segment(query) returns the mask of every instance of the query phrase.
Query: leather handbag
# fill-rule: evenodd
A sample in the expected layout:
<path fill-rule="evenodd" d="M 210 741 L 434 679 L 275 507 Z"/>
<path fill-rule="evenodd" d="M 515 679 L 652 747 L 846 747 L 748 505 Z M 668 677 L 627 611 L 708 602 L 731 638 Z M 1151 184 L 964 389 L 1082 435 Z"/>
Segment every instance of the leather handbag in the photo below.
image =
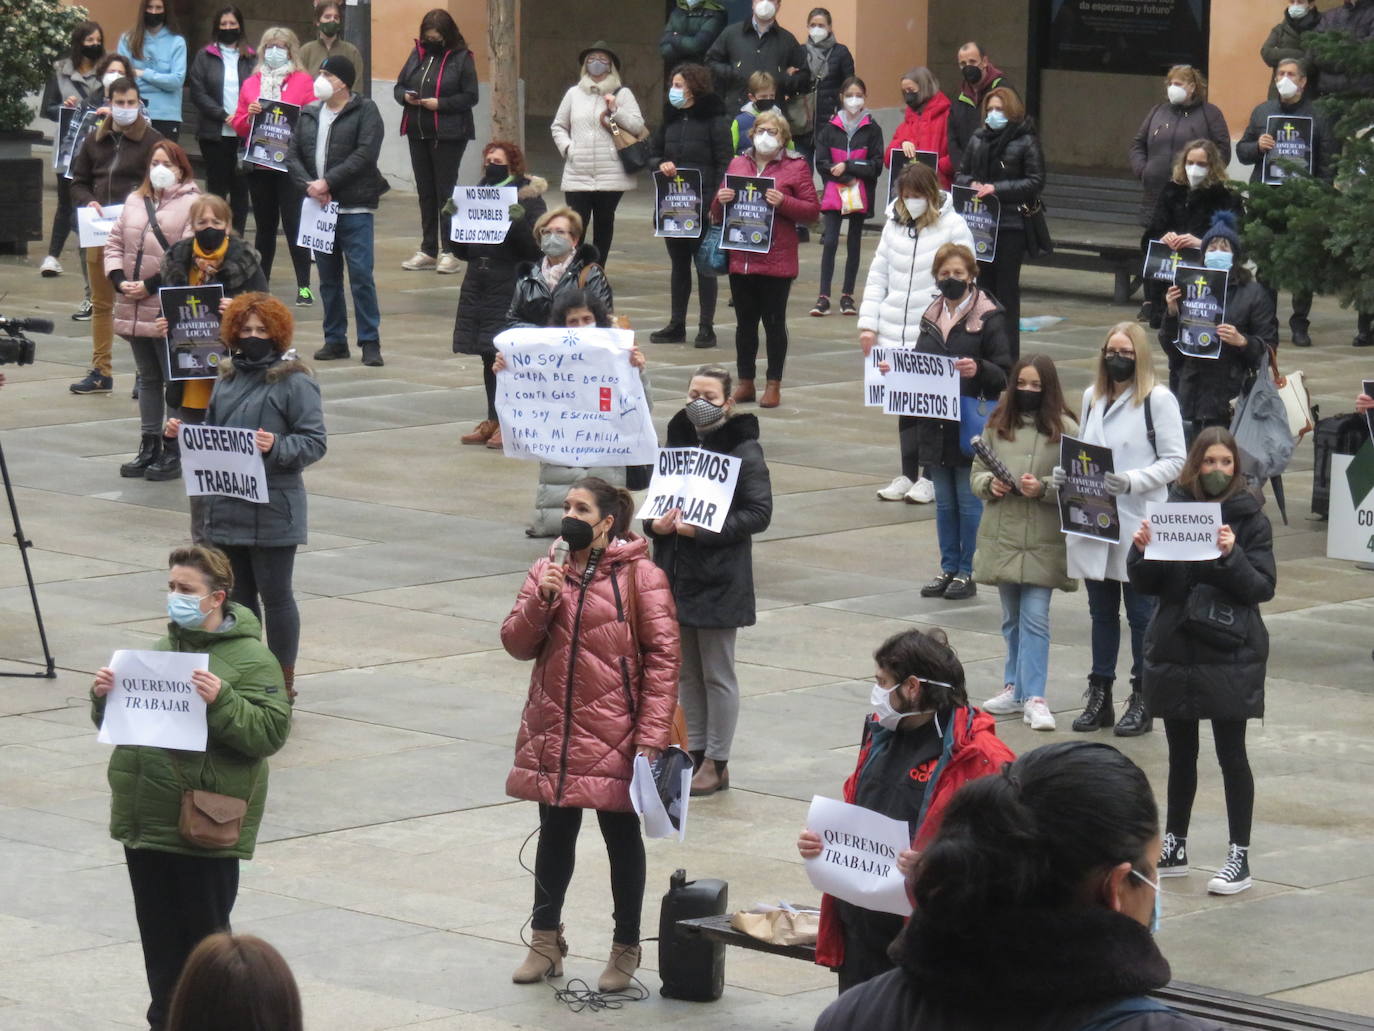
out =
<path fill-rule="evenodd" d="M 960 396 L 960 405 L 959 444 L 962 454 L 969 458 L 974 457 L 973 439 L 983 433 L 987 419 L 996 405 L 997 401 L 965 396 Z"/>
<path fill-rule="evenodd" d="M 242 824 L 248 808 L 248 800 L 204 790 L 184 789 L 182 795 L 178 828 L 181 836 L 188 843 L 204 849 L 221 850 L 235 848 L 242 834 Z"/>
<path fill-rule="evenodd" d="M 694 262 L 699 274 L 713 278 L 728 272 L 728 253 L 720 248 L 723 235 L 723 227 L 718 224 L 710 224 L 704 231 L 700 243 L 694 256 Z"/>
<path fill-rule="evenodd" d="M 1053 254 L 1054 246 L 1048 225 L 1043 200 L 1037 198 L 1034 202 L 1020 206 L 1019 211 L 1023 219 L 1026 257 L 1033 259 Z"/>
<path fill-rule="evenodd" d="M 1181 628 L 1196 640 L 1220 651 L 1235 651 L 1247 641 L 1249 625 L 1249 607 L 1236 603 L 1211 584 L 1199 583 L 1189 592 L 1185 605 L 1185 616 Z"/>
<path fill-rule="evenodd" d="M 1284 375 L 1279 372 L 1275 353 L 1271 350 L 1269 355 L 1271 367 L 1274 375 L 1274 382 L 1287 414 L 1289 428 L 1295 439 L 1299 440 L 1314 429 L 1310 394 L 1306 386 L 1304 373 L 1300 370 Z"/>
<path fill-rule="evenodd" d="M 604 125 L 611 135 L 618 157 L 625 172 L 631 175 L 637 174 L 647 168 L 649 161 L 649 142 L 651 134 L 646 123 L 638 134 L 633 134 L 618 125 L 613 115 L 605 114 L 602 117 Z"/>

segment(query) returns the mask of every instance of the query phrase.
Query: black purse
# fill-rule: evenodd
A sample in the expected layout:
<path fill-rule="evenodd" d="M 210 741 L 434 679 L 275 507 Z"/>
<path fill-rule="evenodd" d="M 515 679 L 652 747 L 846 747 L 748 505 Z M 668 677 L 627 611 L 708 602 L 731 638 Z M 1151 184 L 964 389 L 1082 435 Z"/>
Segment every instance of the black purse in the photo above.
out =
<path fill-rule="evenodd" d="M 1243 645 L 1248 637 L 1250 611 L 1248 607 L 1237 603 L 1213 585 L 1199 583 L 1189 592 L 1185 605 L 1185 616 L 1181 628 L 1196 640 L 1220 651 L 1235 651 Z"/>
<path fill-rule="evenodd" d="M 1027 257 L 1033 259 L 1051 255 L 1055 249 L 1048 225 L 1043 200 L 1038 198 L 1033 203 L 1020 206 L 1019 211 L 1023 219 L 1025 238 L 1025 251 Z"/>

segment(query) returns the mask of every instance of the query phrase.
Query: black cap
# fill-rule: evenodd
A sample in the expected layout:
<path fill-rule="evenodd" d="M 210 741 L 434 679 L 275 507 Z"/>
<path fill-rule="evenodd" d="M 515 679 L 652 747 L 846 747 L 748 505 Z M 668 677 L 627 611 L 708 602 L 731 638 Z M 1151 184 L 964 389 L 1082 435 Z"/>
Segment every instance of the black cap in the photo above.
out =
<path fill-rule="evenodd" d="M 320 72 L 327 72 L 339 79 L 351 90 L 356 82 L 356 70 L 352 62 L 346 57 L 339 55 L 334 55 L 325 59 L 320 68 Z"/>
<path fill-rule="evenodd" d="M 609 56 L 614 69 L 618 74 L 621 69 L 621 62 L 617 53 L 612 50 L 604 40 L 599 40 L 579 54 L 578 62 L 579 68 L 585 65 L 588 55 L 594 52 L 603 52 Z"/>

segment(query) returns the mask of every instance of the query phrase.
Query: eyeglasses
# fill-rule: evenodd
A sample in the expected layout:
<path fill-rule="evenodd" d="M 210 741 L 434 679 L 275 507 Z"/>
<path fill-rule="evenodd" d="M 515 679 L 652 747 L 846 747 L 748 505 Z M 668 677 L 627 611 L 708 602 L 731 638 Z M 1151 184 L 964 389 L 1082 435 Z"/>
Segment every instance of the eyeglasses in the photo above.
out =
<path fill-rule="evenodd" d="M 1129 351 L 1125 351 L 1110 349 L 1105 349 L 1102 355 L 1106 358 L 1135 358 L 1136 354 L 1133 350 Z"/>

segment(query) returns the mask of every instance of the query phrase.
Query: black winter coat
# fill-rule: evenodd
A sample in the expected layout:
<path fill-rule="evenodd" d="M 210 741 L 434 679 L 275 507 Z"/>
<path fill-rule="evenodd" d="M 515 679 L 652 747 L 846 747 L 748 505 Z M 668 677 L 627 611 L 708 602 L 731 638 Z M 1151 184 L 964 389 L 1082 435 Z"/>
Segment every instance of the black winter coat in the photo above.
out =
<path fill-rule="evenodd" d="M 726 167 L 733 155 L 731 142 L 730 121 L 725 115 L 724 104 L 715 93 L 696 98 L 692 106 L 682 109 L 665 104 L 661 122 L 653 132 L 649 144 L 650 155 L 649 168 L 654 169 L 668 160 L 681 169 L 693 169 L 702 172 L 702 191 L 707 206 L 722 182 Z"/>
<path fill-rule="evenodd" d="M 1329 184 L 1333 181 L 1338 148 L 1327 119 L 1312 104 L 1313 92 L 1309 89 L 1293 104 L 1285 104 L 1278 100 L 1269 100 L 1259 105 L 1253 110 L 1246 131 L 1236 145 L 1236 154 L 1241 163 L 1253 165 L 1250 181 L 1258 184 L 1261 180 L 1263 155 L 1258 146 L 1259 137 L 1267 132 L 1268 118 L 1274 115 L 1308 117 L 1313 118 L 1313 170 L 1315 177 Z"/>
<path fill-rule="evenodd" d="M 1000 304 L 988 294 L 975 288 L 975 296 L 959 321 L 952 328 L 947 339 L 943 337 L 935 321 L 944 299 L 938 297 L 924 313 L 915 350 L 954 358 L 971 357 L 979 363 L 979 370 L 974 376 L 960 379 L 961 396 L 996 400 L 1005 388 L 1012 363 L 1005 313 Z M 920 418 L 917 422 L 917 444 L 921 463 L 949 467 L 970 467 L 973 459 L 964 455 L 959 444 L 959 422 Z"/>
<path fill-rule="evenodd" d="M 1244 198 L 1222 182 L 1194 189 L 1170 180 L 1161 191 L 1141 239 L 1142 251 L 1151 240 L 1158 240 L 1170 232 L 1192 235 L 1202 239 L 1210 227 L 1213 216 L 1220 211 L 1230 211 L 1235 215 L 1238 229 L 1244 225 Z"/>
<path fill-rule="evenodd" d="M 1267 349 L 1278 347 L 1278 329 L 1274 303 L 1268 291 L 1245 270 L 1233 273 L 1228 284 L 1224 318 L 1247 339 L 1246 347 L 1238 348 L 1223 344 L 1218 359 L 1187 357 L 1178 350 L 1179 318 L 1166 312 L 1157 337 L 1168 358 L 1171 371 L 1179 373 L 1177 395 L 1183 420 L 1230 424 L 1230 401 L 1239 394 L 1250 376 L 1267 358 Z"/>
<path fill-rule="evenodd" d="M 672 448 L 701 446 L 704 450 L 735 456 L 743 461 L 730 509 L 720 533 L 697 527 L 695 536 L 659 535 L 652 530 L 652 520 L 644 520 L 644 535 L 653 542 L 653 560 L 666 573 L 675 598 L 679 625 L 700 628 L 736 628 L 755 624 L 756 618 L 751 549 L 752 537 L 769 529 L 773 506 L 770 475 L 759 439 L 759 420 L 754 414 L 733 415 L 720 427 L 701 436 L 682 410 L 668 424 L 664 447 Z"/>
<path fill-rule="evenodd" d="M 717 89 L 728 103 L 737 108 L 744 104 L 748 77 L 756 71 L 766 71 L 776 78 L 779 102 L 809 91 L 810 79 L 805 50 L 789 31 L 776 24 L 760 37 L 749 17 L 742 21 L 727 25 L 711 47 L 704 62 L 714 74 Z M 793 76 L 786 73 L 790 66 L 799 69 Z"/>
<path fill-rule="evenodd" d="M 660 51 L 664 61 L 704 63 L 705 55 L 727 24 L 728 16 L 726 11 L 712 0 L 708 0 L 693 10 L 679 4 L 670 12 L 660 44 Z"/>
<path fill-rule="evenodd" d="M 811 85 L 816 94 L 815 125 L 817 129 L 839 111 L 841 102 L 840 94 L 843 83 L 855 74 L 855 63 L 851 52 L 847 46 L 836 43 L 829 49 L 824 72 Z M 813 44 L 803 43 L 803 49 L 810 55 Z"/>
<path fill-rule="evenodd" d="M 556 287 L 551 292 L 541 271 L 542 259 L 523 263 L 517 267 L 515 285 L 506 316 L 506 327 L 520 325 L 547 326 L 557 294 L 576 289 L 582 289 L 600 298 L 609 313 L 613 308 L 613 291 L 598 261 L 599 255 L 594 246 L 584 243 L 577 250 Z M 587 272 L 583 283 L 583 271 Z"/>
<path fill-rule="evenodd" d="M 878 181 L 884 169 L 884 137 L 881 129 L 870 115 L 850 137 L 839 121 L 839 115 L 817 126 L 813 139 L 815 168 L 822 181 L 821 198 L 823 210 L 840 210 L 832 199 L 836 189 L 831 184 L 848 185 L 856 179 L 862 180 L 866 203 L 865 218 L 873 217 Z M 844 159 L 837 156 L 864 148 L 866 154 L 863 160 Z M 830 168 L 841 158 L 847 167 L 839 178 L 831 174 Z"/>
<path fill-rule="evenodd" d="M 995 188 L 995 194 L 1001 205 L 1000 231 L 1021 230 L 1025 227 L 1018 207 L 1031 204 L 1039 198 L 1045 186 L 1045 164 L 1040 141 L 1032 121 L 1028 118 L 1019 123 L 1011 123 L 998 132 L 984 127 L 975 132 L 964 151 L 955 180 L 956 185 L 969 186 L 972 182 L 991 183 Z M 1010 133 L 1000 157 L 996 153 L 999 136 Z"/>
<path fill-rule="evenodd" d="M 1321 32 L 1345 31 L 1360 41 L 1374 40 L 1374 0 L 1345 0 L 1344 5 L 1322 12 Z M 1368 93 L 1374 85 L 1367 79 L 1363 81 L 1352 78 L 1348 72 L 1325 64 L 1321 69 L 1320 83 L 1322 95 L 1351 91 L 1355 92 Z"/>
<path fill-rule="evenodd" d="M 213 282 L 222 286 L 226 297 L 235 297 L 243 293 L 268 291 L 268 285 L 260 264 L 257 252 L 239 237 L 230 235 L 227 251 Z M 170 287 L 183 287 L 189 285 L 189 276 L 194 257 L 194 238 L 187 238 L 174 242 L 162 260 L 160 285 Z"/>
<path fill-rule="evenodd" d="M 478 102 L 478 80 L 472 53 L 467 50 L 446 50 L 431 56 L 418 45 L 410 53 L 399 75 L 393 91 L 396 102 L 402 106 L 401 134 L 451 142 L 472 140 L 475 136 L 473 109 Z M 438 98 L 438 108 L 432 111 L 405 102 L 406 90 L 415 90 L 421 98 Z"/>
<path fill-rule="evenodd" d="M 1077 1031 L 1114 1003 L 1159 989 L 1168 983 L 1172 971 L 1147 929 L 1128 916 L 1100 907 L 999 913 L 993 922 L 939 928 L 915 914 L 890 950 L 899 967 L 846 991 L 822 1013 L 814 1028 L 823 1031 Z M 1133 1015 L 1114 1025 L 1114 1031 L 1221 1031 L 1216 1024 L 1169 1012 Z M 998 991 L 989 991 L 984 973 L 991 963 L 999 970 Z"/>
<path fill-rule="evenodd" d="M 381 195 L 389 189 L 377 166 L 385 130 L 381 115 L 373 101 L 356 93 L 352 93 L 330 128 L 325 168 L 317 171 L 315 155 L 319 128 L 319 113 L 324 102 L 313 102 L 302 109 L 296 130 L 292 137 L 288 157 L 288 168 L 293 180 L 302 192 L 314 180 L 322 177 L 328 182 L 333 200 L 343 207 L 363 207 L 376 209 Z"/>
<path fill-rule="evenodd" d="M 518 180 L 518 202 L 525 210 L 524 217 L 512 222 L 504 240 L 498 244 L 454 244 L 454 253 L 468 264 L 460 292 L 453 335 L 453 352 L 472 355 L 490 355 L 495 354 L 494 337 L 508 327 L 507 313 L 514 290 L 517 266 L 522 262 L 538 261 L 542 254 L 533 234 L 533 226 L 548 208 L 543 194 L 547 188 L 547 182 L 538 176 Z"/>
<path fill-rule="evenodd" d="M 1298 59 L 1306 65 L 1309 91 L 1320 95 L 1319 72 L 1311 53 L 1304 44 L 1303 36 L 1315 31 L 1328 31 L 1328 26 L 1324 24 L 1319 10 L 1312 8 L 1302 18 L 1295 21 L 1285 13 L 1283 20 L 1273 28 L 1260 50 L 1260 57 L 1271 70 L 1268 99 L 1275 100 L 1279 97 L 1272 75 L 1280 61 L 1287 59 Z"/>
<path fill-rule="evenodd" d="M 195 133 L 197 139 L 217 140 L 223 136 L 222 130 L 226 127 L 226 118 L 234 114 L 233 110 L 226 111 L 223 106 L 224 63 L 218 44 L 211 43 L 195 54 L 187 74 L 187 83 L 189 95 L 197 114 Z M 238 81 L 241 86 L 253 73 L 256 63 L 256 52 L 250 46 L 242 45 L 238 49 Z"/>
<path fill-rule="evenodd" d="M 1235 533 L 1236 541 L 1228 556 L 1205 562 L 1146 561 L 1136 546 L 1127 558 L 1130 582 L 1135 591 L 1159 597 L 1159 604 L 1146 635 L 1144 662 L 1144 687 L 1149 714 L 1165 719 L 1201 719 L 1242 720 L 1264 716 L 1264 689 L 1269 640 L 1258 606 L 1274 598 L 1276 583 L 1271 524 L 1262 511 L 1262 500 L 1253 492 L 1245 491 L 1222 503 L 1222 517 Z M 1187 600 L 1204 584 L 1216 589 L 1222 602 L 1231 605 L 1233 618 L 1245 625 L 1244 643 L 1234 650 L 1221 650 L 1190 632 L 1187 625 Z M 1177 486 L 1171 492 L 1170 501 L 1194 502 L 1199 500 Z"/>

